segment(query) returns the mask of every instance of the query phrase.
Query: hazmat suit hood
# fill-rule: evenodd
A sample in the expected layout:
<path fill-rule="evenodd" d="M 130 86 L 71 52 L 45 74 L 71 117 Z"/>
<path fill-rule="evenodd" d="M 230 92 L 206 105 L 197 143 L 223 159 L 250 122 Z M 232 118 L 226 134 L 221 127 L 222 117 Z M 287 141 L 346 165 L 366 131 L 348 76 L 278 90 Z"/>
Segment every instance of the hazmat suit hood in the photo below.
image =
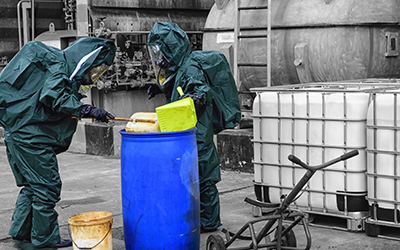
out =
<path fill-rule="evenodd" d="M 71 76 L 73 75 L 72 79 L 79 79 L 85 76 L 85 75 L 89 70 L 98 66 L 104 63 L 110 66 L 113 62 L 115 56 L 116 48 L 115 44 L 111 41 L 92 37 L 78 40 L 72 44 L 64 50 L 64 54 L 68 67 L 68 75 Z M 83 62 L 82 57 L 89 55 L 90 54 Z M 79 65 L 80 61 L 83 64 Z"/>
<path fill-rule="evenodd" d="M 27 143 L 50 144 L 60 152 L 65 151 L 69 146 L 78 121 L 70 117 L 78 114 L 79 109 L 83 103 L 79 100 L 83 97 L 78 94 L 79 82 L 89 70 L 103 63 L 112 64 L 116 50 L 115 44 L 111 41 L 98 38 L 81 38 L 64 50 L 48 46 L 40 42 L 29 42 L 24 45 L 0 74 L 0 118 L 0 123 L 4 128 L 7 136 L 11 136 L 13 140 Z M 96 51 L 84 60 L 80 60 L 94 51 Z"/>
<path fill-rule="evenodd" d="M 191 52 L 190 42 L 187 35 L 177 24 L 169 22 L 164 22 L 160 23 L 156 23 L 153 27 L 148 37 L 147 44 L 150 49 L 156 45 L 165 57 L 167 61 L 167 68 L 170 73 L 170 77 L 171 81 L 164 87 L 171 88 L 173 84 L 173 80 L 176 74 L 176 72 L 182 64 L 184 60 Z"/>

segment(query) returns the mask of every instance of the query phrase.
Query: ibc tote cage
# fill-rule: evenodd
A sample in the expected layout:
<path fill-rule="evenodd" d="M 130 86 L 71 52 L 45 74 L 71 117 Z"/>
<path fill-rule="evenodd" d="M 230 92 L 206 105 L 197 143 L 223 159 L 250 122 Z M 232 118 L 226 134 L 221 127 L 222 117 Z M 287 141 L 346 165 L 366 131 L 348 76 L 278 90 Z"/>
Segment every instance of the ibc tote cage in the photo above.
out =
<path fill-rule="evenodd" d="M 398 89 L 382 92 L 372 93 L 371 102 L 368 112 L 367 129 L 367 149 L 366 149 L 368 160 L 367 174 L 368 192 L 367 199 L 370 205 L 369 216 L 365 222 L 365 231 L 367 235 L 376 237 L 381 234 L 381 226 L 386 226 L 400 228 L 400 151 L 400 91 Z"/>
<path fill-rule="evenodd" d="M 381 93 L 395 89 L 400 89 L 400 79 L 364 79 L 347 81 L 286 85 L 251 89 L 256 95 L 253 106 L 254 146 L 254 187 L 257 200 L 264 202 L 277 202 L 294 187 L 300 177 L 304 173 L 301 168 L 284 159 L 290 154 L 296 155 L 308 164 L 319 164 L 331 158 L 330 154 L 344 153 L 354 149 L 359 150 L 360 155 L 352 160 L 344 162 L 342 168 L 328 168 L 322 170 L 319 176 L 313 177 L 318 181 L 308 183 L 303 191 L 303 197 L 297 197 L 298 201 L 292 204 L 292 209 L 299 209 L 310 215 L 322 215 L 342 218 L 347 220 L 347 230 L 354 231 L 363 231 L 369 212 L 367 194 L 366 132 L 367 110 L 374 93 Z M 342 117 L 332 116 L 332 110 L 328 112 L 329 104 L 326 99 L 332 96 L 339 96 L 341 100 Z M 316 105 L 311 100 L 316 96 L 320 97 L 320 115 L 311 114 Z M 337 129 L 342 134 L 335 136 L 336 143 L 330 144 L 328 138 L 333 133 L 332 128 Z M 333 182 L 343 182 L 342 190 L 328 188 Z M 349 116 L 353 107 L 363 110 L 362 114 L 357 114 L 355 118 Z M 355 175 L 360 181 L 355 191 L 350 190 Z M 253 214 L 262 215 L 262 209 L 253 205 Z M 362 129 L 359 141 L 354 143 L 353 132 L 359 133 Z M 321 132 L 319 143 L 315 143 L 315 132 Z M 276 104 L 276 113 L 272 114 L 267 110 Z M 362 97 L 363 103 L 354 102 L 354 96 Z M 272 100 L 268 105 L 262 102 L 265 97 Z M 300 116 L 297 110 L 301 105 L 305 108 Z M 298 96 L 302 96 L 302 100 L 299 105 Z M 302 132 L 300 143 L 296 141 Z M 315 131 L 315 124 L 321 127 Z M 342 140 L 341 145 L 337 143 L 337 139 Z M 283 100 L 290 102 L 283 105 Z M 355 168 L 351 163 L 358 163 Z M 334 178 L 329 183 L 329 176 Z M 290 129 L 284 130 L 285 126 Z"/>

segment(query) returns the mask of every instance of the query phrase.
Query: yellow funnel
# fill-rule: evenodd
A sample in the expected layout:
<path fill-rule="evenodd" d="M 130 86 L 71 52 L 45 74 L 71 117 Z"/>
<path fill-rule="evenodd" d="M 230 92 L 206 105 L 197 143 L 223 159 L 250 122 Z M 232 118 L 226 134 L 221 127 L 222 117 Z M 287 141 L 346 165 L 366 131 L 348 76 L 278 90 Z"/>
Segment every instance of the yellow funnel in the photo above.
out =
<path fill-rule="evenodd" d="M 183 99 L 161 106 L 156 108 L 156 111 L 158 119 L 161 132 L 165 132 L 182 131 L 190 129 L 195 127 L 197 122 L 196 112 L 193 100 L 189 97 Z"/>

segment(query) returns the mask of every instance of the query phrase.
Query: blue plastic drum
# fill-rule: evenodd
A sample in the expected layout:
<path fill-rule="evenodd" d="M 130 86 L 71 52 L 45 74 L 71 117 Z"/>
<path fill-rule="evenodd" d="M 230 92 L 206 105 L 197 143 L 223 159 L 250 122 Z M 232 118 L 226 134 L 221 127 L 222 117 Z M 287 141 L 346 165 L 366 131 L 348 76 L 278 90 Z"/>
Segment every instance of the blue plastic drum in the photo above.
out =
<path fill-rule="evenodd" d="M 131 133 L 121 130 L 122 139 L 121 150 L 121 174 L 123 217 L 125 244 L 126 250 L 165 249 L 191 249 L 195 250 L 200 248 L 200 208 L 198 162 L 196 139 L 196 128 L 187 131 L 156 133 Z"/>

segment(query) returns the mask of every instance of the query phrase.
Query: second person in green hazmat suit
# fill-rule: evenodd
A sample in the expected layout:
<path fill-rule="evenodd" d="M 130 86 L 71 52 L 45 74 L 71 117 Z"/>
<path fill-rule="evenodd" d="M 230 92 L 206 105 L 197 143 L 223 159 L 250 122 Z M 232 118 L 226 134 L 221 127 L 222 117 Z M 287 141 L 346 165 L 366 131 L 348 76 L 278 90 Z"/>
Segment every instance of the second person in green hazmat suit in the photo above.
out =
<path fill-rule="evenodd" d="M 78 122 L 71 116 L 93 117 L 101 121 L 107 121 L 107 117 L 115 118 L 105 110 L 80 102 L 90 87 L 113 62 L 116 50 L 115 44 L 107 40 L 96 38 L 82 38 L 75 42 L 63 51 L 39 42 L 29 42 L 24 45 L 0 74 L 0 124 L 5 128 L 5 140 L 8 160 L 16 181 L 17 186 L 21 187 L 12 219 L 13 223 L 10 229 L 9 233 L 14 239 L 30 241 L 35 248 L 50 247 L 65 247 L 71 245 L 71 241 L 61 239 L 59 234 L 58 215 L 54 207 L 60 199 L 62 183 L 59 173 L 56 155 L 67 150 L 70 144 Z"/>
<path fill-rule="evenodd" d="M 164 93 L 169 103 L 185 97 L 190 97 L 194 100 L 198 121 L 196 135 L 198 151 L 200 187 L 200 193 L 201 231 L 204 232 L 216 230 L 221 225 L 220 214 L 219 196 L 216 184 L 221 180 L 220 167 L 216 148 L 212 137 L 224 129 L 233 128 L 239 124 L 241 117 L 237 88 L 225 56 L 217 51 L 191 51 L 190 43 L 187 35 L 176 23 L 164 22 L 155 24 L 149 35 L 147 43 L 155 71 L 158 85 L 151 85 L 148 89 L 149 99 L 159 93 Z M 182 88 L 185 95 L 180 96 L 177 90 L 178 85 Z"/>

